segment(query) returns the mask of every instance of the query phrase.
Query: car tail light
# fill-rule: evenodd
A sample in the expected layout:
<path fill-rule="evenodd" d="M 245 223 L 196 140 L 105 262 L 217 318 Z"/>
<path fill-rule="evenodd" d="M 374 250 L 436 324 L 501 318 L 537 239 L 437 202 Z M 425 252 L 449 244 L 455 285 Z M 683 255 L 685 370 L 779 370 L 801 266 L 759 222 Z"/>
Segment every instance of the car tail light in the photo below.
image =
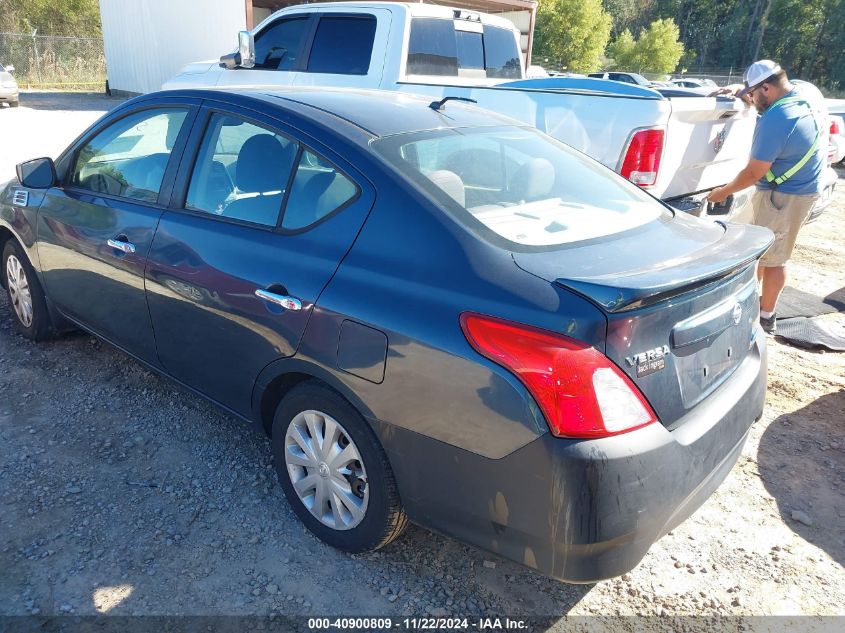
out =
<path fill-rule="evenodd" d="M 656 184 L 663 149 L 665 133 L 663 129 L 645 129 L 636 132 L 630 140 L 620 172 L 623 177 L 640 186 L 651 186 Z"/>
<path fill-rule="evenodd" d="M 832 119 L 830 125 L 830 129 L 829 131 L 831 136 L 840 134 L 841 130 L 837 119 Z"/>
<path fill-rule="evenodd" d="M 513 373 L 525 386 L 539 405 L 553 434 L 559 437 L 582 438 L 605 437 L 634 430 L 658 421 L 653 410 L 634 384 L 612 361 L 595 348 L 565 336 L 537 328 L 500 319 L 471 313 L 463 313 L 461 317 L 461 327 L 469 343 L 477 352 Z"/>

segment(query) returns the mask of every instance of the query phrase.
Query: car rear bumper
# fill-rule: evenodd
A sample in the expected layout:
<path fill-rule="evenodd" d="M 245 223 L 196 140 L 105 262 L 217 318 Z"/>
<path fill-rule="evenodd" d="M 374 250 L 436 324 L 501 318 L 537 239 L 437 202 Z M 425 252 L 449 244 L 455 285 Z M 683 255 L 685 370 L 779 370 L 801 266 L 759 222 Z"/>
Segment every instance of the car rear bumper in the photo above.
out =
<path fill-rule="evenodd" d="M 11 89 L 9 88 L 0 87 L 0 103 L 5 102 L 14 102 L 19 100 L 19 92 L 18 88 Z"/>
<path fill-rule="evenodd" d="M 744 362 L 722 386 L 670 429 L 657 423 L 636 431 L 604 439 L 576 441 L 545 435 L 504 458 L 495 461 L 455 448 L 420 446 L 420 435 L 411 439 L 414 449 L 396 432 L 385 442 L 411 518 L 418 523 L 494 552 L 560 580 L 585 583 L 617 576 L 635 567 L 655 541 L 691 515 L 723 481 L 740 455 L 751 425 L 762 415 L 766 385 L 766 343 L 761 333 Z"/>

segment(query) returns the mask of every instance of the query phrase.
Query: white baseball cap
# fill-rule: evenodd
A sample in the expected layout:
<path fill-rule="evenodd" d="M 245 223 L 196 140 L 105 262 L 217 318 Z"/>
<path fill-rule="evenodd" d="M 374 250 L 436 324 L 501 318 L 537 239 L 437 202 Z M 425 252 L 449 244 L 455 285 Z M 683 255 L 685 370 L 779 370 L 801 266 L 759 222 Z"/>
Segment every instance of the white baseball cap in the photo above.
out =
<path fill-rule="evenodd" d="M 782 71 L 781 67 L 775 62 L 771 60 L 760 60 L 750 65 L 746 70 L 743 77 L 745 88 L 739 92 L 739 97 L 745 94 L 750 90 L 755 88 L 769 78 Z"/>

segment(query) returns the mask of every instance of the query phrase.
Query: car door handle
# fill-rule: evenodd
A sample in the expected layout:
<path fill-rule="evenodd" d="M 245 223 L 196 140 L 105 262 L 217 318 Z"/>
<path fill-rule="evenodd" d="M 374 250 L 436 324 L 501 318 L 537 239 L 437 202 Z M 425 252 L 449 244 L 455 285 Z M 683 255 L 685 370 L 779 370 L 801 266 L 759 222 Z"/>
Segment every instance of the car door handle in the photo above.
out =
<path fill-rule="evenodd" d="M 289 310 L 301 310 L 302 306 L 301 301 L 294 297 L 273 293 L 263 289 L 258 289 L 254 291 L 256 296 L 261 299 L 281 306 Z"/>
<path fill-rule="evenodd" d="M 136 249 L 135 245 L 129 242 L 124 239 L 120 239 L 121 236 L 117 236 L 119 237 L 115 239 L 110 239 L 106 242 L 110 247 L 123 252 L 132 254 L 135 253 Z"/>

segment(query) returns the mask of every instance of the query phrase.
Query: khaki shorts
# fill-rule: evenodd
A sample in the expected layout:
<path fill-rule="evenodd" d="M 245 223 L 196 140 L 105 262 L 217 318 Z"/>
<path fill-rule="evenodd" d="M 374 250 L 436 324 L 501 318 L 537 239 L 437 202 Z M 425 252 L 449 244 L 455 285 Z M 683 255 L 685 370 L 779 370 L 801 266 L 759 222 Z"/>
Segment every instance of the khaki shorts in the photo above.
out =
<path fill-rule="evenodd" d="M 801 195 L 783 193 L 772 189 L 756 190 L 752 197 L 752 216 L 749 223 L 769 228 L 775 235 L 774 243 L 759 261 L 762 267 L 776 267 L 785 265 L 789 260 L 793 251 L 799 230 L 812 210 L 819 197 L 819 194 Z"/>

